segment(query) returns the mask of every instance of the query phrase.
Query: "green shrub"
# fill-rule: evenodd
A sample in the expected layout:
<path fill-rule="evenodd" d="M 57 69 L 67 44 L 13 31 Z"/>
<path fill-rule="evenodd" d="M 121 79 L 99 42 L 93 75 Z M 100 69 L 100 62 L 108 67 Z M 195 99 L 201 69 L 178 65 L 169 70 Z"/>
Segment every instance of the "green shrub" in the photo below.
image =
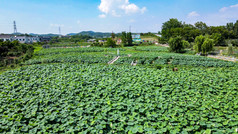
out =
<path fill-rule="evenodd" d="M 222 38 L 222 35 L 218 33 L 214 33 L 210 36 L 212 37 L 210 38 L 214 40 L 214 44 L 217 46 L 221 45 L 225 45 L 224 38 L 223 36 Z"/>
<path fill-rule="evenodd" d="M 182 39 L 182 37 L 178 36 L 179 37 L 171 38 L 170 37 L 169 44 L 169 51 L 173 52 L 180 53 L 184 51 L 184 47 Z"/>
<path fill-rule="evenodd" d="M 233 53 L 233 48 L 232 44 L 229 44 L 228 47 L 228 55 L 232 55 Z"/>
<path fill-rule="evenodd" d="M 209 36 L 205 36 L 201 35 L 199 36 L 197 36 L 195 40 L 194 50 L 198 53 L 202 52 L 203 55 L 207 55 L 209 52 L 213 50 L 214 42 L 214 40 L 209 38 Z"/>
<path fill-rule="evenodd" d="M 231 43 L 232 45 L 238 47 L 238 40 L 232 40 Z"/>
<path fill-rule="evenodd" d="M 194 50 L 197 52 L 201 52 L 202 45 L 205 40 L 205 37 L 202 35 L 198 36 L 195 38 L 195 43 Z"/>
<path fill-rule="evenodd" d="M 164 38 L 160 37 L 158 37 L 158 42 L 161 44 L 166 44 L 167 42 L 168 41 Z"/>
<path fill-rule="evenodd" d="M 188 41 L 184 40 L 182 40 L 182 41 L 184 48 L 189 48 L 190 47 L 190 43 Z"/>
<path fill-rule="evenodd" d="M 108 38 L 106 43 L 106 47 L 110 47 L 115 48 L 116 46 L 116 42 L 110 38 Z"/>
<path fill-rule="evenodd" d="M 207 38 L 206 38 L 204 42 L 205 43 L 203 43 L 201 48 L 202 52 L 203 55 L 207 55 L 208 53 L 209 52 L 213 50 L 214 40 Z"/>

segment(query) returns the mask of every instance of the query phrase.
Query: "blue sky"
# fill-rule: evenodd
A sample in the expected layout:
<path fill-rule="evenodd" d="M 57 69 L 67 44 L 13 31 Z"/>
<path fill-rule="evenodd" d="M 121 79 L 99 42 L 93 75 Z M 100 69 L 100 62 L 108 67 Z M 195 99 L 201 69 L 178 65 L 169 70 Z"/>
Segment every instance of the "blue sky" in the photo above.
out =
<path fill-rule="evenodd" d="M 128 31 L 130 25 L 132 28 L 132 32 L 159 32 L 163 23 L 171 18 L 177 18 L 181 21 L 193 24 L 198 21 L 206 22 L 209 25 L 224 25 L 229 22 L 235 22 L 238 18 L 238 0 L 0 0 L 0 33 L 13 33 L 13 21 L 16 20 L 18 32 L 25 33 L 58 33 L 58 27 L 61 27 L 62 34 L 75 33 L 88 30 L 104 32 L 109 32 L 113 31 L 115 32 Z"/>

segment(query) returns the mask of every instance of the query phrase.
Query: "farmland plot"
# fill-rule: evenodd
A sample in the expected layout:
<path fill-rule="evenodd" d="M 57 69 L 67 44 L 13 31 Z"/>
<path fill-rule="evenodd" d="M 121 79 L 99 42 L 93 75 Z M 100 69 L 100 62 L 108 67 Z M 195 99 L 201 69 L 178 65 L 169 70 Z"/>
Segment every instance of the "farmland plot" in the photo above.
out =
<path fill-rule="evenodd" d="M 136 53 L 131 56 L 132 57 L 125 56 L 120 58 L 116 63 L 117 64 L 129 64 L 133 61 L 135 61 L 137 60 L 139 65 L 152 65 L 150 64 L 159 65 L 171 64 L 174 65 L 183 65 L 195 67 L 200 67 L 198 66 L 205 67 L 232 67 L 237 66 L 237 63 L 226 61 L 209 58 L 200 56 L 188 55 L 177 54 L 171 53 L 167 53 L 149 52 L 146 52 L 142 53 Z"/>
<path fill-rule="evenodd" d="M 175 72 L 169 71 L 165 69 L 159 70 L 141 67 L 90 65 L 84 64 L 80 65 L 74 64 L 51 64 L 47 65 L 35 65 L 3 73 L 0 77 L 0 133 L 35 133 L 39 132 L 44 133 L 114 133 L 177 133 L 236 133 L 238 129 L 238 103 L 237 99 L 238 95 L 238 72 L 237 68 L 225 68 L 205 69 L 201 68 L 185 69 Z"/>

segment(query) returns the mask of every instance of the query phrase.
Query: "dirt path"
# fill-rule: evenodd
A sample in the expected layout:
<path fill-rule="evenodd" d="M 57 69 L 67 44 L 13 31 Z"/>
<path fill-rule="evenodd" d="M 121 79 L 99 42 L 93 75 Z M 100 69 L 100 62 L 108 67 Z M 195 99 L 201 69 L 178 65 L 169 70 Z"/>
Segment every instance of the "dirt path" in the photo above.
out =
<path fill-rule="evenodd" d="M 208 55 L 208 57 L 222 60 L 228 61 L 237 62 L 238 60 L 238 59 L 237 59 L 233 57 L 219 56 Z"/>
<path fill-rule="evenodd" d="M 59 47 L 49 47 L 52 48 L 80 48 L 78 47 L 84 48 L 88 48 L 92 46 L 89 45 L 87 46 L 67 46 L 61 47 L 63 46 Z"/>
<path fill-rule="evenodd" d="M 108 64 L 112 64 L 120 58 L 120 56 L 118 56 L 112 60 L 108 62 Z"/>
<path fill-rule="evenodd" d="M 169 45 L 167 44 L 159 44 L 159 46 L 165 47 L 169 47 Z"/>

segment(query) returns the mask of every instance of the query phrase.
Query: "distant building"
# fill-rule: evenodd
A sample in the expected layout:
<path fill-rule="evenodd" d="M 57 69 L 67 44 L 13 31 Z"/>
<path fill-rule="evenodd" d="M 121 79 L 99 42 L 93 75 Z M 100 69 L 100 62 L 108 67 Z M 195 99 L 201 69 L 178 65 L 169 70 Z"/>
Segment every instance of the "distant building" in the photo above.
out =
<path fill-rule="evenodd" d="M 122 43 L 122 40 L 121 39 L 117 39 L 116 41 L 116 45 L 117 43 L 118 45 Z"/>
<path fill-rule="evenodd" d="M 161 35 L 159 34 L 154 34 L 158 37 L 161 37 Z"/>
<path fill-rule="evenodd" d="M 12 41 L 12 35 L 3 34 L 5 35 L 0 35 L 0 39 L 4 41 Z"/>
<path fill-rule="evenodd" d="M 14 35 L 13 40 L 17 40 L 21 43 L 27 43 L 28 44 L 33 43 L 40 42 L 40 38 L 39 37 L 35 37 L 21 36 L 15 36 Z"/>
<path fill-rule="evenodd" d="M 21 43 L 25 43 L 30 44 L 31 43 L 40 42 L 40 38 L 37 36 L 19 36 L 7 34 L 6 35 L 4 34 L 5 35 L 0 35 L 0 39 L 2 39 L 4 41 L 15 41 L 16 40 L 20 42 Z"/>
<path fill-rule="evenodd" d="M 52 38 L 53 37 L 47 36 L 41 36 L 40 38 L 40 42 L 49 42 Z"/>
<path fill-rule="evenodd" d="M 141 39 L 140 34 L 136 34 L 132 35 L 133 42 L 141 42 Z"/>
<path fill-rule="evenodd" d="M 101 43 L 105 43 L 107 41 L 105 40 L 100 40 L 97 42 Z"/>
<path fill-rule="evenodd" d="M 96 42 L 96 39 L 90 39 L 86 42 Z"/>

